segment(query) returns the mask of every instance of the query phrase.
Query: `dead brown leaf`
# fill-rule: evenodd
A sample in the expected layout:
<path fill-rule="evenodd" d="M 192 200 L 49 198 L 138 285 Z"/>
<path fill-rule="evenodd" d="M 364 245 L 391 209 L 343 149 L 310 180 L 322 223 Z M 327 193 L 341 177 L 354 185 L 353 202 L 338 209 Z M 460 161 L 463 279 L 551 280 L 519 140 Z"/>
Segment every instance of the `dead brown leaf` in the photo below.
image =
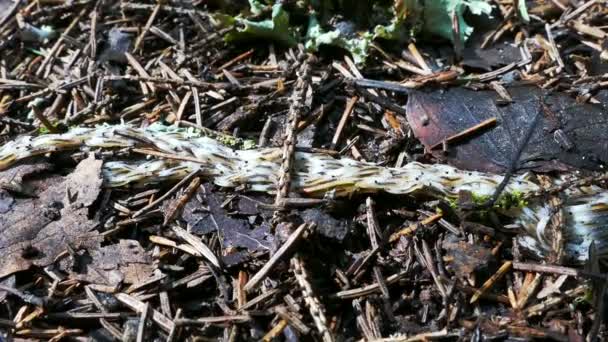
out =
<path fill-rule="evenodd" d="M 110 245 L 89 251 L 90 259 L 90 263 L 81 265 L 81 272 L 72 274 L 75 278 L 92 283 L 114 286 L 120 283 L 125 283 L 132 284 L 141 282 L 149 278 L 154 270 L 151 256 L 147 254 L 138 241 L 134 240 L 123 239 L 117 244 Z"/>
<path fill-rule="evenodd" d="M 32 164 L 21 164 L 0 173 L 0 213 L 2 214 L 8 212 L 11 208 L 15 201 L 11 193 L 28 196 L 35 192 L 29 187 L 24 187 L 23 182 L 24 178 L 41 172 L 50 170 L 53 165 L 46 163 L 34 163 Z"/>
<path fill-rule="evenodd" d="M 513 101 L 506 104 L 495 91 L 473 91 L 458 86 L 444 91 L 414 91 L 409 97 L 407 107 L 407 119 L 414 133 L 433 155 L 457 167 L 465 169 L 501 173 L 508 169 L 514 161 L 517 152 L 523 144 L 524 148 L 519 159 L 519 169 L 539 171 L 559 171 L 573 169 L 603 170 L 608 162 L 608 141 L 605 134 L 608 124 L 608 113 L 599 105 L 578 103 L 566 93 L 557 92 L 549 93 L 542 89 L 530 86 L 506 88 Z M 446 152 L 440 148 L 444 141 L 493 117 L 498 121 L 495 127 L 474 132 L 459 141 L 448 144 Z M 526 135 L 532 126 L 531 137 L 526 144 Z M 536 116 L 540 115 L 538 124 L 533 124 Z"/>
<path fill-rule="evenodd" d="M 83 248 L 94 248 L 98 246 L 101 240 L 95 228 L 99 223 L 89 218 L 89 208 L 98 197 L 102 184 L 101 171 L 102 161 L 96 160 L 92 156 L 79 163 L 74 172 L 66 177 L 55 176 L 47 178 L 37 187 L 41 190 L 36 198 L 16 199 L 10 210 L 0 216 L 0 253 L 3 257 L 3 261 L 0 265 L 0 278 L 27 269 L 32 265 L 41 266 L 47 266 L 53 263 L 58 256 L 69 248 L 76 250 Z M 14 176 L 14 171 L 9 170 L 0 174 L 0 180 L 10 174 Z"/>
<path fill-rule="evenodd" d="M 464 241 L 451 242 L 447 241 L 442 245 L 446 250 L 446 254 L 451 260 L 451 266 L 455 274 L 464 277 L 468 277 L 479 272 L 488 272 L 488 268 L 497 262 L 491 252 L 491 250 L 482 246 L 470 244 Z"/>

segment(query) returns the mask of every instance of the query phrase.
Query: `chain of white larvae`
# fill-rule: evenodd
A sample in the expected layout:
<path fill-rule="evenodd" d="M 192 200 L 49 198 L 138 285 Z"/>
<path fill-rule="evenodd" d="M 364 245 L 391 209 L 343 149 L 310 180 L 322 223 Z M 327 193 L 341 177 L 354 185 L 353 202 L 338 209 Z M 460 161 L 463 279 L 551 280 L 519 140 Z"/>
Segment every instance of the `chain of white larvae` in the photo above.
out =
<path fill-rule="evenodd" d="M 140 160 L 133 162 L 113 161 L 104 163 L 103 174 L 105 185 L 109 187 L 118 187 L 130 184 L 140 185 L 180 179 L 198 169 L 202 175 L 221 187 L 244 187 L 251 191 L 275 193 L 278 180 L 282 154 L 279 148 L 236 150 L 208 137 L 201 136 L 192 129 L 178 129 L 157 124 L 146 128 L 136 128 L 124 125 L 106 126 L 94 128 L 75 128 L 64 134 L 48 134 L 35 137 L 22 136 L 0 147 L 0 171 L 17 162 L 33 156 L 87 147 L 104 149 L 132 147 L 151 148 L 183 159 Z M 419 163 L 410 163 L 400 168 L 383 167 L 346 158 L 334 158 L 328 155 L 318 153 L 296 152 L 292 172 L 292 191 L 319 198 L 331 190 L 336 196 L 346 196 L 355 192 L 387 192 L 393 194 L 405 194 L 431 196 L 441 198 L 456 199 L 460 191 L 468 191 L 478 198 L 491 196 L 504 177 L 498 175 L 462 170 L 443 164 L 426 165 Z M 595 185 L 565 190 L 565 204 L 563 208 L 566 220 L 564 230 L 567 255 L 574 259 L 585 260 L 590 242 L 595 241 L 600 253 L 604 252 L 608 228 L 608 192 Z M 503 211 L 526 229 L 531 236 L 520 237 L 520 242 L 533 251 L 546 252 L 551 246 L 545 235 L 545 229 L 552 213 L 550 208 L 540 199 L 529 203 L 524 207 L 516 207 Z M 530 175 L 520 175 L 510 180 L 503 192 L 508 195 L 522 195 L 538 192 L 541 188 L 532 181 Z"/>

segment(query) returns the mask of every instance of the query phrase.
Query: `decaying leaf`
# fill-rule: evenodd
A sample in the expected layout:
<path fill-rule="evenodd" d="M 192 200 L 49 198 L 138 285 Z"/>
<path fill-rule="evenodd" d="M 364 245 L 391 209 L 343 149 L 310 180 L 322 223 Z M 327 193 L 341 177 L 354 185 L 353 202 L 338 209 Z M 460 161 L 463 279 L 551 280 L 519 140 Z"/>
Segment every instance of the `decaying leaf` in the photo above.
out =
<path fill-rule="evenodd" d="M 463 51 L 463 57 L 462 64 L 468 67 L 490 71 L 498 67 L 504 66 L 511 63 L 515 63 L 521 61 L 521 56 L 519 48 L 515 45 L 508 42 L 502 42 L 496 43 L 489 47 L 485 48 L 481 47 L 483 41 L 480 39 L 476 41 L 472 38 L 472 44 L 466 44 L 468 45 Z"/>
<path fill-rule="evenodd" d="M 83 262 L 79 264 L 80 272 L 72 273 L 75 278 L 92 283 L 114 286 L 120 283 L 134 284 L 149 278 L 154 270 L 151 256 L 147 254 L 137 240 L 127 240 L 123 239 L 118 242 L 120 243 L 89 250 L 90 262 Z"/>
<path fill-rule="evenodd" d="M 94 248 L 98 246 L 101 240 L 95 229 L 99 223 L 89 217 L 89 207 L 97 198 L 101 188 L 102 180 L 100 175 L 102 162 L 91 157 L 79 163 L 74 172 L 66 177 L 58 176 L 47 178 L 41 186 L 42 190 L 36 198 L 18 199 L 9 211 L 0 216 L 0 252 L 3 257 L 3 261 L 0 265 L 0 277 L 28 269 L 31 265 L 44 266 L 52 264 L 57 256 L 70 248 L 76 250 L 83 248 Z M 0 174 L 0 179 L 9 172 L 15 172 L 8 170 Z"/>
<path fill-rule="evenodd" d="M 446 256 L 451 259 L 450 265 L 456 275 L 464 277 L 468 277 L 478 272 L 483 272 L 487 273 L 492 264 L 496 265 L 496 261 L 490 249 L 477 245 L 472 245 L 464 241 L 460 241 L 450 242 L 446 241 L 443 246 L 446 250 Z"/>
<path fill-rule="evenodd" d="M 195 196 L 187 203 L 183 210 L 182 217 L 189 225 L 192 233 L 203 235 L 215 231 L 219 231 L 223 247 L 238 247 L 245 248 L 251 251 L 260 250 L 266 250 L 270 249 L 272 236 L 269 232 L 269 225 L 265 222 L 256 226 L 253 230 L 250 223 L 245 218 L 236 218 L 229 215 L 226 209 L 222 208 L 222 203 L 225 199 L 219 194 L 210 190 L 213 188 L 208 184 L 204 184 L 204 190 L 199 190 Z M 199 202 L 199 198 L 203 200 L 203 203 Z"/>
<path fill-rule="evenodd" d="M 15 201 L 15 200 L 11 193 L 18 193 L 16 194 L 27 196 L 32 194 L 32 190 L 24 186 L 23 179 L 31 175 L 50 170 L 53 167 L 47 163 L 32 163 L 30 164 L 22 164 L 2 172 L 0 172 L 0 214 L 4 214 L 10 210 Z"/>
<path fill-rule="evenodd" d="M 317 232 L 322 236 L 342 242 L 347 235 L 349 230 L 349 226 L 347 220 L 343 219 L 336 219 L 325 211 L 317 208 L 310 208 L 312 209 L 307 209 L 301 212 L 302 219 L 306 222 L 315 223 Z"/>
<path fill-rule="evenodd" d="M 540 112 L 540 121 L 535 127 L 530 140 L 523 151 L 520 160 L 519 168 L 539 171 L 562 170 L 577 168 L 593 170 L 601 170 L 608 161 L 608 139 L 605 133 L 608 128 L 608 113 L 600 105 L 578 104 L 569 96 L 561 93 L 547 94 L 539 88 L 528 86 L 508 88 L 513 103 L 502 104 L 499 95 L 493 91 L 474 91 L 461 88 L 454 88 L 443 91 L 424 92 L 420 91 L 412 92 L 407 103 L 407 118 L 415 134 L 432 153 L 439 158 L 447 158 L 448 162 L 460 168 L 500 173 L 509 168 L 515 155 L 535 117 Z M 446 154 L 442 149 L 441 142 L 490 118 L 496 118 L 498 123 L 495 127 L 474 133 L 450 145 Z"/>

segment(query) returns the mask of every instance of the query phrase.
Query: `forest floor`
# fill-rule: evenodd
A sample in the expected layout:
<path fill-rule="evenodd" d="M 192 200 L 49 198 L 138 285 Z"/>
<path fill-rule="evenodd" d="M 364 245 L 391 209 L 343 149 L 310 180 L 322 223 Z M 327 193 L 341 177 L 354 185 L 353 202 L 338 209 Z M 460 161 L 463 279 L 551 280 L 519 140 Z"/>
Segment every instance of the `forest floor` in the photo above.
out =
<path fill-rule="evenodd" d="M 447 31 L 439 23 L 434 31 L 427 16 L 412 37 L 377 36 L 365 38 L 365 6 L 337 4 L 320 24 L 327 35 L 305 35 L 315 1 L 283 1 L 280 8 L 261 1 L 126 1 L 0 0 L 0 146 L 23 136 L 62 133 L 77 127 L 122 124 L 145 128 L 154 123 L 178 126 L 219 140 L 237 149 L 276 147 L 284 156 L 275 195 L 219 186 L 197 171 L 178 181 L 111 188 L 104 186 L 102 163 L 114 160 L 173 159 L 171 154 L 139 149 L 81 149 L 71 153 L 46 153 L 0 171 L 0 331 L 2 340 L 121 340 L 326 341 L 527 340 L 586 341 L 606 339 L 603 301 L 607 278 L 593 250 L 583 265 L 568 254 L 557 214 L 548 223 L 556 232 L 548 238 L 556 244 L 545 250 L 527 250 L 516 238 L 526 233 L 516 228 L 493 206 L 480 208 L 479 199 L 461 194 L 455 202 L 436 197 L 354 192 L 343 198 L 331 192 L 315 199 L 289 190 L 293 150 L 326 154 L 398 168 L 409 163 L 441 164 L 502 175 L 533 171 L 547 188 L 558 174 L 584 175 L 601 188 L 608 157 L 608 27 L 608 6 L 605 1 L 527 1 L 527 11 L 516 7 L 521 1 L 490 1 L 492 14 L 482 18 L 463 14 L 475 30 L 469 37 L 468 26 L 455 11 Z M 542 200 L 559 207 L 560 193 L 548 192 Z M 389 12 L 403 10 L 405 0 L 386 5 Z M 332 31 L 339 35 L 324 45 Z"/>

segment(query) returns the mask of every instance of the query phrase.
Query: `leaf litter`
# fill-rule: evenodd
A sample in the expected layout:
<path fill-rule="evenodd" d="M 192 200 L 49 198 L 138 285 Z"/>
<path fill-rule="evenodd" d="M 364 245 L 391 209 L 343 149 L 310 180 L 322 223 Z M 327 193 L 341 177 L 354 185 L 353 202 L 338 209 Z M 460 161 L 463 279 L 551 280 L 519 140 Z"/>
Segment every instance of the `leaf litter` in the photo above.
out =
<path fill-rule="evenodd" d="M 179 2 L 42 2 L 33 7 L 25 2 L 0 1 L 0 72 L 0 142 L 8 142 L 20 135 L 43 135 L 54 129 L 126 122 L 141 128 L 158 121 L 200 131 L 233 146 L 247 140 L 249 145 L 311 151 L 399 167 L 412 162 L 448 162 L 466 169 L 507 170 L 533 117 L 543 114 L 520 160 L 524 168 L 561 176 L 601 168 L 606 160 L 602 129 L 606 105 L 605 8 L 600 2 L 530 1 L 309 1 L 285 2 L 253 1 L 219 1 L 187 4 Z M 196 336 L 242 340 L 307 340 L 548 339 L 561 340 L 606 339 L 601 316 L 605 277 L 593 252 L 586 270 L 557 258 L 540 260 L 515 239 L 517 228 L 493 209 L 468 210 L 479 198 L 453 202 L 383 194 L 357 194 L 338 199 L 330 192 L 315 201 L 287 192 L 278 207 L 271 196 L 251 194 L 246 187 L 230 190 L 204 184 L 189 198 L 179 216 L 168 214 L 186 196 L 170 184 L 145 184 L 141 187 L 101 188 L 100 160 L 171 159 L 172 155 L 151 155 L 153 147 L 143 150 L 82 148 L 90 156 L 73 169 L 65 159 L 39 157 L 43 162 L 21 164 L 0 173 L 0 220 L 4 255 L 0 330 L 19 338 L 52 340 L 87 337 L 123 340 L 186 340 Z M 543 224 L 556 232 L 567 215 L 558 205 L 564 185 L 543 192 L 556 214 Z M 582 187 L 605 186 L 600 175 L 589 173 Z M 285 138 L 297 110 L 297 145 Z M 492 16 L 492 27 L 481 31 L 476 21 Z M 496 122 L 463 135 L 470 128 L 494 117 Z M 297 96 L 301 84 L 307 85 L 306 102 Z M 346 50 L 345 58 L 327 45 Z M 311 58 L 297 44 L 308 45 Z M 550 241 L 559 249 L 560 236 Z M 289 175 L 289 168 L 276 172 Z"/>
<path fill-rule="evenodd" d="M 192 199 L 185 205 L 182 217 L 189 225 L 192 233 L 200 235 L 204 235 L 213 232 L 217 232 L 222 242 L 224 248 L 236 247 L 245 248 L 251 252 L 262 250 L 270 250 L 273 238 L 268 221 L 269 217 L 264 217 L 260 215 L 253 215 L 241 214 L 237 208 L 231 216 L 223 204 L 229 205 L 233 201 L 227 202 L 227 197 L 213 190 L 211 184 L 204 184 Z M 260 219 L 262 223 L 257 222 Z"/>
<path fill-rule="evenodd" d="M 9 209 L 0 218 L 0 227 L 3 227 L 0 249 L 6 261 L 0 267 L 0 277 L 3 278 L 16 272 L 27 270 L 32 266 L 47 267 L 60 260 L 59 267 L 61 271 L 70 273 L 77 279 L 91 283 L 116 286 L 120 283 L 135 283 L 146 279 L 154 270 L 150 258 L 136 240 L 120 240 L 118 244 L 101 246 L 103 239 L 97 229 L 100 224 L 92 208 L 102 191 L 101 165 L 103 161 L 95 159 L 92 155 L 79 163 L 73 171 L 65 177 L 54 175 L 44 177 L 36 187 L 40 192 L 31 194 L 24 198 L 14 198 L 8 193 L 12 201 Z M 22 165 L 0 173 L 0 179 L 4 184 L 17 185 L 21 188 L 24 184 L 24 177 L 51 169 L 48 163 Z M 64 262 L 64 258 L 70 261 Z"/>
<path fill-rule="evenodd" d="M 101 191 L 102 178 L 100 176 L 102 161 L 91 157 L 82 161 L 71 174 L 65 177 L 57 176 L 46 180 L 46 188 L 33 199 L 24 199 L 16 202 L 8 213 L 3 214 L 0 218 L 0 227 L 3 227 L 0 250 L 6 260 L 0 267 L 0 278 L 16 272 L 25 270 L 34 265 L 42 267 L 48 266 L 55 262 L 57 257 L 69 249 L 77 250 L 83 248 L 97 248 L 102 240 L 96 229 L 100 222 L 89 217 L 89 210 Z"/>
<path fill-rule="evenodd" d="M 578 104 L 570 97 L 563 94 L 549 94 L 535 87 L 511 87 L 507 89 L 512 102 L 506 104 L 499 94 L 493 91 L 477 91 L 460 88 L 454 88 L 439 92 L 415 92 L 410 95 L 407 106 L 408 120 L 414 133 L 431 153 L 441 159 L 446 159 L 452 164 L 465 169 L 487 171 L 498 173 L 504 172 L 513 161 L 515 153 L 524 139 L 526 129 L 521 129 L 531 126 L 536 114 L 541 113 L 540 123 L 535 127 L 530 140 L 519 160 L 519 168 L 529 170 L 544 171 L 574 169 L 603 170 L 608 162 L 608 141 L 603 133 L 608 127 L 608 114 L 601 106 L 590 104 Z M 438 145 L 450 137 L 493 117 L 498 120 L 496 127 L 478 132 L 462 141 L 448 144 L 447 150 Z"/>

